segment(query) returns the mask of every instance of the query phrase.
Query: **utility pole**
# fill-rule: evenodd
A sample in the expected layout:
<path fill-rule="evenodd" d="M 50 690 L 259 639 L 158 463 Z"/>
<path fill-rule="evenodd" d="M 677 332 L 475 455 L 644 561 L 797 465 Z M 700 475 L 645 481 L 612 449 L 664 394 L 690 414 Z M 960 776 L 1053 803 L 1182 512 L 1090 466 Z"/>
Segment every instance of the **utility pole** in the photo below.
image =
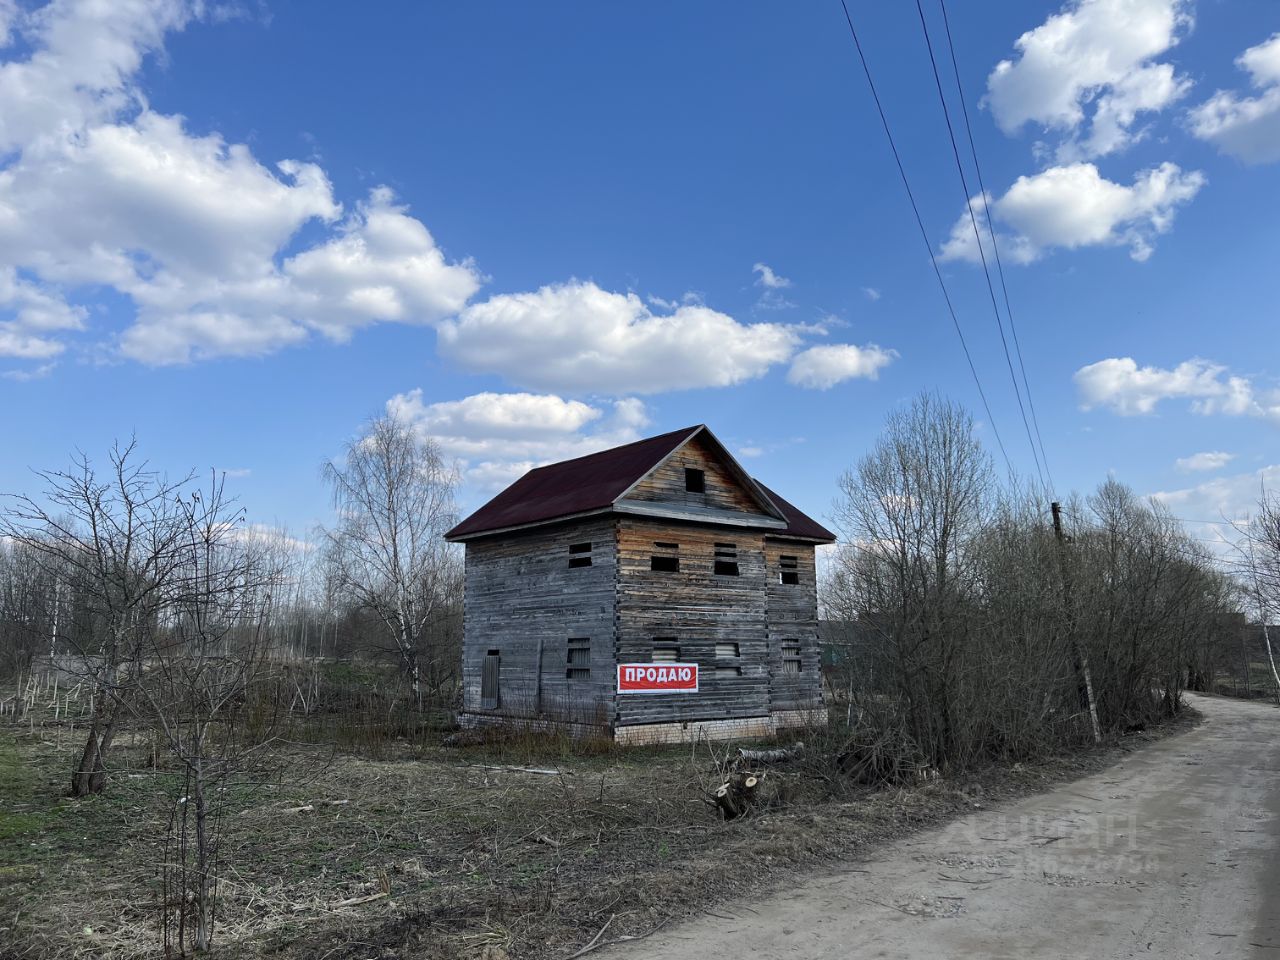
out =
<path fill-rule="evenodd" d="M 1051 503 L 1054 530 L 1058 545 L 1058 551 L 1063 585 L 1066 626 L 1070 639 L 1075 667 L 1082 685 L 1090 717 L 1092 732 L 1095 743 L 1101 743 L 1100 728 L 1090 669 L 1087 656 L 1077 637 L 1075 628 L 1072 583 L 1066 548 L 1067 541 L 1062 528 L 1061 509 L 1060 503 L 1055 501 Z"/>

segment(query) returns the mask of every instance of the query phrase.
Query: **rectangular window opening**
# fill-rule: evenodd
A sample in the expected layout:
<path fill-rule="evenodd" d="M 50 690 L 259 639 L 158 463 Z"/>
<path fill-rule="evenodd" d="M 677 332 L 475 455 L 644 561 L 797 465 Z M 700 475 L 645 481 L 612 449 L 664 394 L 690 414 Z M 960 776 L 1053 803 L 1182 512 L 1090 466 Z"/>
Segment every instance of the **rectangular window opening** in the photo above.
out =
<path fill-rule="evenodd" d="M 724 576 L 739 576 L 739 570 L 736 545 L 729 543 L 715 543 L 715 557 L 713 567 L 714 574 Z"/>
<path fill-rule="evenodd" d="M 588 567 L 592 565 L 592 556 L 591 558 L 592 545 L 589 541 L 584 543 L 572 544 L 568 547 L 569 558 L 568 563 L 569 568 L 577 568 Z"/>
<path fill-rule="evenodd" d="M 798 585 L 799 581 L 798 564 L 797 556 L 780 555 L 780 583 L 784 585 Z"/>
<path fill-rule="evenodd" d="M 738 658 L 740 655 L 740 648 L 737 642 L 720 641 L 715 644 L 715 656 L 718 658 Z"/>
<path fill-rule="evenodd" d="M 679 557 L 666 555 L 653 555 L 651 558 L 651 570 L 662 572 L 679 572 Z"/>
<path fill-rule="evenodd" d="M 590 638 L 569 638 L 567 642 L 566 669 L 566 677 L 571 680 L 589 680 L 591 675 L 590 664 Z"/>
<path fill-rule="evenodd" d="M 784 640 L 781 646 L 783 674 L 797 674 L 802 673 L 801 645 L 798 640 Z"/>
<path fill-rule="evenodd" d="M 651 661 L 655 663 L 674 663 L 680 661 L 680 647 L 675 643 L 674 638 L 657 638 L 654 642 Z"/>
<path fill-rule="evenodd" d="M 685 468 L 685 488 L 687 492 L 701 493 L 705 492 L 705 473 L 703 470 L 694 468 Z"/>

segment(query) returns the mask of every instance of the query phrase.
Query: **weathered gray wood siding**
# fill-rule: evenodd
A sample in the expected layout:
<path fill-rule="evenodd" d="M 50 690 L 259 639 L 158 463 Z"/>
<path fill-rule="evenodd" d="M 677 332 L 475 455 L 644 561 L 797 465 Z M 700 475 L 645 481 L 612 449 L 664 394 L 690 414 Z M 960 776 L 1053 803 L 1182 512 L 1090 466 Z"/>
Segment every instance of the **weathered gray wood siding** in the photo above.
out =
<path fill-rule="evenodd" d="M 765 537 L 764 551 L 767 568 L 768 665 L 772 680 L 770 701 L 773 710 L 807 709 L 821 702 L 821 678 L 820 649 L 817 636 L 817 603 L 815 549 L 813 544 Z M 785 673 L 783 643 L 796 640 L 800 645 L 801 669 L 799 673 Z M 796 558 L 797 583 L 793 585 L 781 583 L 783 556 Z"/>
<path fill-rule="evenodd" d="M 615 683 L 615 622 L 616 538 L 613 518 L 603 518 L 467 542 L 464 610 L 463 707 L 466 711 L 530 717 L 538 713 L 538 656 L 541 643 L 541 715 L 554 719 L 608 723 Z M 500 650 L 499 707 L 490 711 L 482 711 L 481 688 L 483 662 L 488 650 Z M 568 677 L 568 639 L 579 637 L 590 638 L 590 678 Z M 569 567 L 570 545 L 591 542 L 591 566 Z"/>
<path fill-rule="evenodd" d="M 673 638 L 680 651 L 680 661 L 699 664 L 700 692 L 696 694 L 619 694 L 616 708 L 618 725 L 759 716 L 769 713 L 768 641 L 766 626 L 766 567 L 762 533 L 626 517 L 618 519 L 617 663 L 650 663 L 656 638 Z M 675 573 L 652 571 L 650 561 L 657 542 L 679 544 L 680 570 Z M 717 542 L 736 545 L 739 576 L 724 576 L 712 573 Z M 716 643 L 737 643 L 738 658 L 716 658 Z M 716 676 L 716 666 L 741 668 L 741 676 Z M 678 482 L 683 492 L 682 472 Z"/>
<path fill-rule="evenodd" d="M 666 502 L 733 511 L 763 513 L 754 498 L 742 488 L 710 446 L 698 436 L 685 445 L 648 476 L 638 483 L 625 499 L 652 502 Z M 698 493 L 686 491 L 685 468 L 699 469 L 705 472 L 705 492 Z"/>

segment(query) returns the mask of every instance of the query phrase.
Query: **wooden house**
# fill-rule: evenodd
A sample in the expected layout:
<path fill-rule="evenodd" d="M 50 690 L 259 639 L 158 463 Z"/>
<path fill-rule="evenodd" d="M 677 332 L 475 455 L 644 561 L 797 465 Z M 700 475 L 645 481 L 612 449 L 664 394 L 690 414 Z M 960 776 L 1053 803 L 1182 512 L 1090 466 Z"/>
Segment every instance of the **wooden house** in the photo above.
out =
<path fill-rule="evenodd" d="M 532 470 L 449 532 L 448 539 L 466 544 L 463 723 L 469 725 L 509 722 L 564 723 L 577 729 L 604 728 L 622 743 L 770 735 L 781 727 L 823 720 L 815 570 L 815 545 L 833 542 L 835 535 L 749 476 L 706 426 L 696 426 Z"/>

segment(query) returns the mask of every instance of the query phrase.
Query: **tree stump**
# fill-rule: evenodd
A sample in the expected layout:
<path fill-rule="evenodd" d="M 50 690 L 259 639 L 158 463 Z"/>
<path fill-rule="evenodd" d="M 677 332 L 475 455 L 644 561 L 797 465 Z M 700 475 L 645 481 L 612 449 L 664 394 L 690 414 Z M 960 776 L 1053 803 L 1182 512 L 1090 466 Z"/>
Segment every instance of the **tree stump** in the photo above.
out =
<path fill-rule="evenodd" d="M 762 777 L 749 773 L 734 773 L 711 795 L 724 820 L 731 820 L 748 814 L 756 804 L 758 790 Z"/>

